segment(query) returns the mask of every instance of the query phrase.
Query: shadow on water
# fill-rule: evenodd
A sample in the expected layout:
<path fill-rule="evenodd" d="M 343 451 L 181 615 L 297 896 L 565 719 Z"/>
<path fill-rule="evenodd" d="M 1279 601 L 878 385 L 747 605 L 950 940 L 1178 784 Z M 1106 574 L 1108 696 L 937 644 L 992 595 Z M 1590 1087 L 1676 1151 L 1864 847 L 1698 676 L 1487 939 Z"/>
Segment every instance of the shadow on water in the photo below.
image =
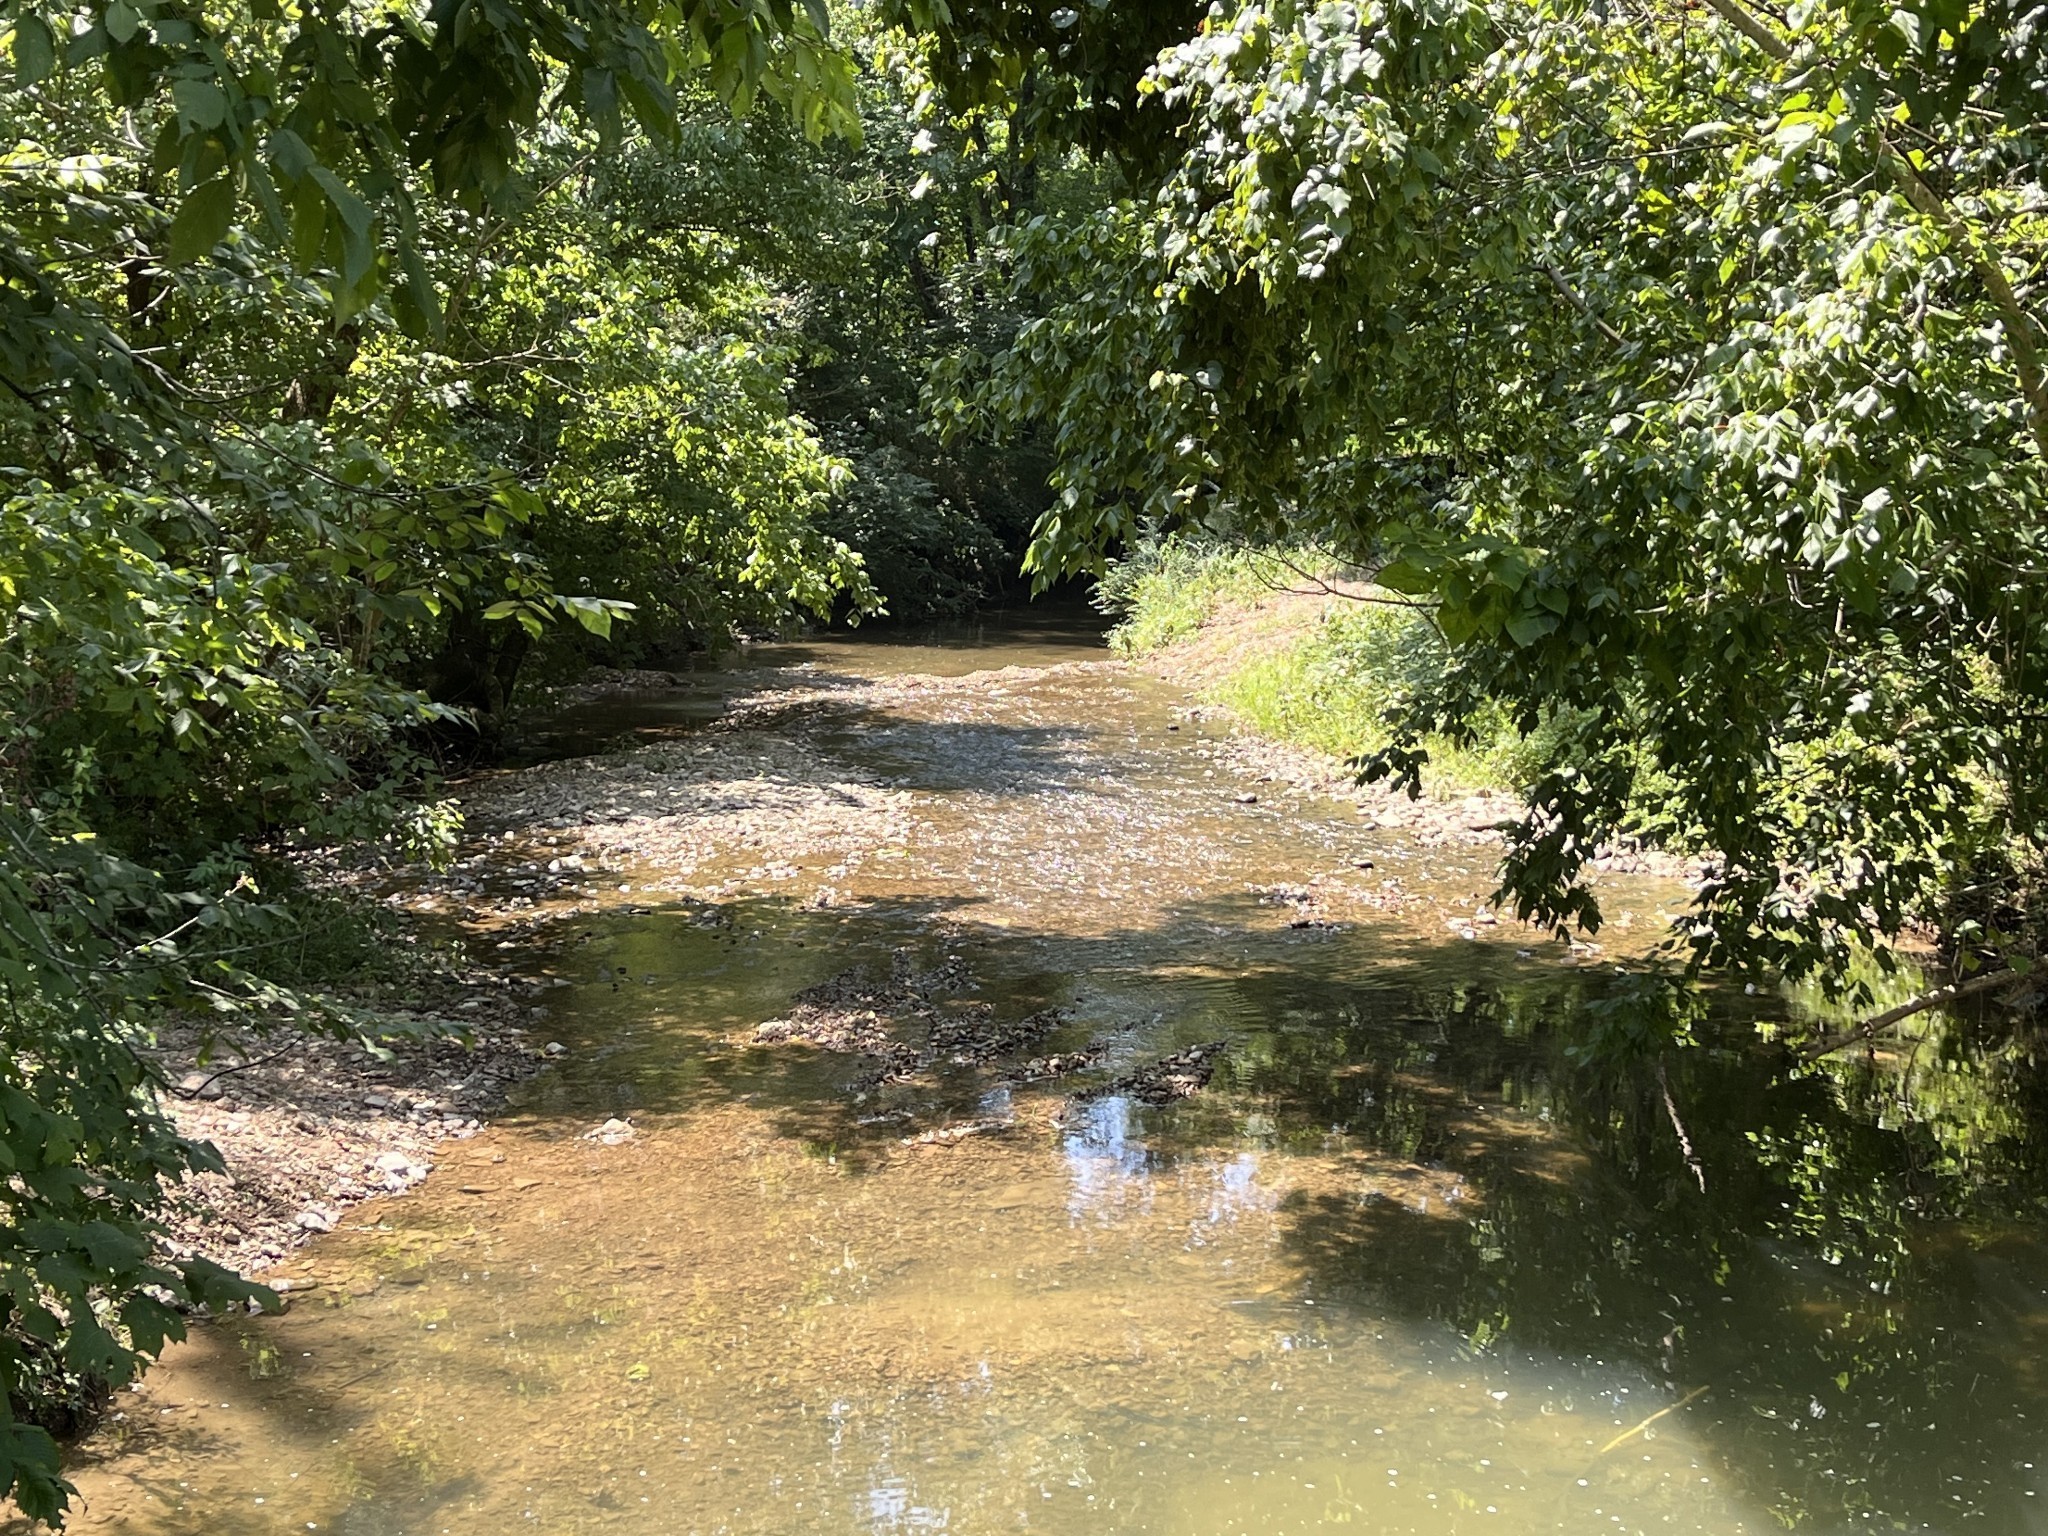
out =
<path fill-rule="evenodd" d="M 755 898 L 597 919 L 561 966 L 582 981 L 553 1027 L 573 1049 L 502 1128 L 511 1139 L 581 1158 L 594 1119 L 630 1115 L 649 1152 L 607 1170 L 608 1213 L 550 1238 L 446 1193 L 413 1209 L 407 1233 L 359 1238 L 358 1253 L 385 1280 L 345 1324 L 347 1368 L 298 1369 L 328 1342 L 302 1315 L 244 1326 L 182 1385 L 208 1401 L 264 1392 L 269 1489 L 291 1468 L 342 1458 L 317 1528 L 361 1536 L 432 1530 L 483 1510 L 510 1521 L 521 1496 L 497 1476 L 418 1449 L 423 1418 L 484 1417 L 478 1447 L 517 1435 L 531 1456 L 575 1462 L 578 1436 L 710 1429 L 701 1395 L 748 1419 L 710 1434 L 721 1457 L 680 1496 L 693 1515 L 730 1493 L 754 1520 L 653 1522 L 615 1468 L 653 1453 L 624 1447 L 584 1475 L 588 1529 L 963 1530 L 918 1491 L 949 1479 L 1012 1481 L 983 1428 L 935 1456 L 914 1369 L 804 1357 L 769 1347 L 749 1388 L 703 1374 L 681 1397 L 639 1398 L 618 1363 L 678 1327 L 745 1353 L 792 1318 L 786 1291 L 734 1228 L 705 1232 L 743 1305 L 661 1283 L 699 1232 L 669 1228 L 709 1166 L 762 1136 L 832 1166 L 840 1204 L 867 1188 L 916 1228 L 940 1150 L 906 1176 L 904 1133 L 987 1103 L 987 1078 L 855 1088 L 872 1062 L 799 1047 L 755 1047 L 743 1032 L 805 987 L 854 966 L 880 976 L 906 950 L 921 967 L 953 959 L 999 1018 L 1060 1004 L 1072 1012 L 1047 1048 L 1103 1039 L 1111 1054 L 1091 1080 L 1202 1039 L 1232 1042 L 1207 1093 L 1169 1110 L 1107 1096 L 1059 1120 L 1026 1112 L 1035 1089 L 1011 1090 L 1018 1126 L 989 1155 L 1050 1154 L 1060 1177 L 991 1207 L 1054 1232 L 1114 1231 L 1193 1178 L 1201 1193 L 1181 1264 L 1243 1216 L 1272 1220 L 1284 1277 L 1230 1303 L 1233 1325 L 1280 1341 L 1247 1357 L 1152 1276 L 1132 1295 L 1223 1358 L 1197 1380 L 1258 1433 L 1251 1451 L 1213 1427 L 1177 1380 L 1064 1406 L 1064 1363 L 1089 1359 L 1086 1314 L 1024 1344 L 978 1336 L 965 1358 L 1002 1361 L 1023 1383 L 1034 1467 L 1069 1441 L 1194 1447 L 1227 1486 L 1332 1432 L 1259 1416 L 1236 1382 L 1320 1351 L 1361 1379 L 1289 1389 L 1340 1423 L 1355 1389 L 1371 1421 L 1427 1437 L 1418 1477 L 1492 1476 L 1495 1420 L 1452 1416 L 1451 1375 L 1588 1418 L 1595 1440 L 1528 1478 L 1556 1484 L 1512 1529 L 1597 1529 L 1617 1499 L 1683 1510 L 1645 1481 L 1656 1432 L 1595 1446 L 1663 1408 L 1721 1492 L 1794 1528 L 2031 1531 L 2044 1410 L 2043 1108 L 2034 1076 L 1954 1046 L 1937 1100 L 1903 1112 L 1898 1077 L 1861 1064 L 1797 1080 L 1733 1018 L 1655 1070 L 1583 1060 L 1584 1018 L 1612 976 L 1476 957 L 1473 948 L 1411 937 L 1276 931 L 1238 899 L 1192 903 L 1161 923 L 1084 937 L 978 926 L 974 902 L 910 900 L 820 912 Z M 771 1465 L 794 1423 L 825 1413 L 862 1428 L 867 1462 Z M 302 1528 L 247 1500 L 208 1500 L 202 1521 L 130 1519 L 120 1529 L 253 1533 Z M 138 1426 L 123 1454 L 180 1466 L 233 1455 L 218 1434 Z M 851 1479 L 860 1520 L 759 1516 L 783 1481 L 828 1491 Z M 498 1267 L 548 1272 L 541 1292 L 479 1304 L 468 1282 Z M 1046 1516 L 1045 1529 L 1237 1530 L 1215 1512 L 1103 1525 Z M 1390 1400 L 1370 1351 L 1399 1331 L 1420 1353 Z M 151 1472 L 126 1497 L 178 1508 L 185 1483 Z M 975 1283 L 972 1251 L 943 1256 L 938 1295 Z M 1667 1085 L 1707 1178 L 1702 1192 L 1670 1128 Z M 932 1261 L 909 1249 L 866 1261 L 889 1282 Z M 1046 1243 L 1028 1234 L 980 1241 L 987 1252 Z M 861 1374 L 892 1385 L 856 1412 Z M 770 1203 L 739 1220 L 777 1228 Z M 912 1248 L 960 1241 L 935 1228 Z"/>
<path fill-rule="evenodd" d="M 1046 1049 L 1110 1040 L 1110 1064 L 1221 1037 L 1233 1043 L 1207 1095 L 1168 1111 L 1111 1098 L 1071 1117 L 1058 1134 L 1070 1160 L 1112 1183 L 1154 1183 L 1182 1165 L 1312 1157 L 1338 1172 L 1277 1199 L 1283 1241 L 1325 1314 L 1388 1315 L 1447 1329 L 1465 1359 L 1559 1356 L 1600 1374 L 1623 1422 L 1686 1401 L 1685 1423 L 1759 1505 L 1800 1528 L 1946 1528 L 1965 1515 L 1999 1530 L 2039 1530 L 2033 1492 L 2048 1405 L 2048 1247 L 2041 1239 L 2048 1161 L 2039 1078 L 1996 1053 L 1938 1044 L 1938 1102 L 1905 1103 L 1898 1074 L 1871 1061 L 1794 1077 L 1729 1003 L 1696 1048 L 1674 1051 L 1662 1068 L 1584 1059 L 1586 1005 L 1613 985 L 1602 973 L 1475 963 L 1471 947 L 1384 933 L 1364 942 L 1246 928 L 1256 905 L 1237 899 L 1193 903 L 1161 926 L 1088 937 L 976 928 L 972 902 L 880 902 L 830 916 L 754 901 L 611 928 L 595 948 L 632 975 L 689 974 L 688 1022 L 662 1023 L 659 979 L 621 1008 L 596 989 L 579 1008 L 589 1051 L 528 1109 L 540 1126 L 623 1113 L 653 1127 L 737 1102 L 762 1106 L 779 1133 L 859 1176 L 883 1177 L 905 1131 L 975 1107 L 973 1094 L 943 1083 L 856 1096 L 863 1060 L 802 1049 L 733 1046 L 729 1032 L 774 1011 L 751 953 L 775 953 L 776 995 L 853 964 L 880 974 L 898 949 L 962 954 L 1001 1014 L 1065 1003 L 1076 1015 Z M 1682 1115 L 1701 1173 L 1681 1153 L 1672 1112 Z M 1215 932 L 1236 933 L 1235 952 L 1217 955 Z"/>
<path fill-rule="evenodd" d="M 761 760 L 701 782 L 672 764 L 632 765 L 636 814 L 685 816 L 876 784 L 917 799 L 918 858 L 855 900 L 695 899 L 563 924 L 549 1031 L 569 1053 L 411 1198 L 374 1204 L 306 1252 L 290 1313 L 213 1331 L 168 1364 L 100 1457 L 88 1526 L 150 1536 L 503 1532 L 987 1532 L 1282 1536 L 1288 1531 L 2037 1530 L 2048 1364 L 2048 1104 L 2027 1043 L 1944 1026 L 1914 1056 L 1841 1060 L 1800 1076 L 1758 1040 L 1736 995 L 1662 1062 L 1615 1062 L 1587 1048 L 1615 973 L 1388 922 L 1324 927 L 1253 883 L 1357 863 L 1356 828 L 1239 796 L 1163 713 L 1056 684 L 1036 703 L 980 687 L 927 711 L 852 697 L 870 678 L 1017 656 L 1013 628 L 976 645 L 868 647 L 863 677 L 831 646 L 802 656 L 804 692 L 780 702 L 778 674 L 725 675 L 719 708 L 754 707 Z M 914 1056 L 933 1017 L 981 1009 L 998 1024 L 1063 1010 L 1027 1051 L 1101 1050 L 1098 1064 L 1056 1084 L 1008 1082 L 1018 1062 L 931 1060 L 891 1081 L 876 1058 L 753 1041 L 803 990 L 852 972 L 949 978 L 883 1021 Z M 1190 1045 L 1228 1041 L 1207 1091 L 1164 1109 L 1113 1089 L 1123 1075 Z M 1373 845 L 1382 867 L 1462 893 L 1466 857 Z M 831 767 L 821 790 L 768 751 L 795 726 Z M 1080 629 L 1047 637 L 1037 663 L 1081 653 Z"/>
<path fill-rule="evenodd" d="M 911 770 L 904 787 L 999 792 L 1030 787 L 1029 777 L 1016 775 L 1018 763 L 1065 777 L 1080 765 L 1071 751 L 1092 734 L 1081 727 L 1029 727 L 995 721 L 937 724 L 835 699 L 835 693 L 854 693 L 873 682 L 869 676 L 833 670 L 807 657 L 803 647 L 777 647 L 783 666 L 800 665 L 805 698 L 779 704 L 773 695 L 791 680 L 788 671 L 678 675 L 673 687 L 621 688 L 559 710 L 525 732 L 503 756 L 502 766 L 525 767 L 692 735 L 731 718 L 735 710 L 746 710 L 748 727 L 767 731 L 826 718 L 830 723 L 824 744 L 871 754 L 871 768 Z M 1074 659 L 1095 659 L 1100 652 L 1077 649 Z"/>

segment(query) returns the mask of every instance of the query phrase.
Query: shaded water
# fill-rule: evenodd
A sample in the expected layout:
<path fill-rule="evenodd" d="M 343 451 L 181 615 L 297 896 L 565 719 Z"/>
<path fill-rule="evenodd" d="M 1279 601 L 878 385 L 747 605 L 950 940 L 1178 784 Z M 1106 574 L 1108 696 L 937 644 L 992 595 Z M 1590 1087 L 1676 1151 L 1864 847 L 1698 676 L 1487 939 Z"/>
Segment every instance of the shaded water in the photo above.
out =
<path fill-rule="evenodd" d="M 1043 632 L 953 650 L 835 641 L 773 657 L 818 678 L 955 677 L 811 720 L 820 748 L 910 798 L 908 816 L 862 858 L 788 872 L 725 896 L 580 918 L 549 1032 L 572 1049 L 496 1127 L 454 1148 L 418 1195 L 364 1206 L 292 1268 L 304 1294 L 286 1315 L 215 1330 L 173 1355 L 82 1469 L 87 1528 L 140 1533 L 841 1533 L 1459 1531 L 2048 1530 L 2034 1466 L 2048 1456 L 2048 1238 L 2039 1092 L 2012 1054 L 1951 1044 L 1791 1082 L 1736 1024 L 1668 1064 L 1707 1184 L 1681 1158 L 1654 1074 L 1597 1072 L 1573 1054 L 1614 974 L 1501 930 L 1468 942 L 1446 926 L 1488 882 L 1483 850 L 1423 847 L 1361 824 L 1355 811 L 1246 786 L 1168 691 L 1111 669 L 1067 667 L 1089 636 Z M 801 988 L 847 970 L 951 967 L 999 1019 L 1070 1009 L 1051 1045 L 1106 1044 L 1097 1081 L 1188 1043 L 1231 1042 L 1209 1090 L 1167 1110 L 1113 1095 L 1066 1107 L 1059 1086 L 1001 1086 L 1001 1070 L 946 1066 L 903 1085 L 867 1083 L 858 1060 L 748 1041 Z M 1341 877 L 1368 891 L 1393 880 L 1431 900 L 1375 921 L 1305 928 L 1253 886 Z M 1647 915 L 1683 900 L 1677 889 L 1617 881 L 1608 906 Z M 1008 1128 L 941 1142 L 913 1138 L 966 1117 Z M 615 1115 L 637 1128 L 617 1146 L 587 1136 Z"/>

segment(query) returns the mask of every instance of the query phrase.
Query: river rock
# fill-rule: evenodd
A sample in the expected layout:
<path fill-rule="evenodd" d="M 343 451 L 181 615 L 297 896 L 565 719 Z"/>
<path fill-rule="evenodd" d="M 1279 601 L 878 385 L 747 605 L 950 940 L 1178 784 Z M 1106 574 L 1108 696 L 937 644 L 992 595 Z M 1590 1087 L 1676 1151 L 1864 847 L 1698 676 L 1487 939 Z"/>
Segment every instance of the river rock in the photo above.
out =
<path fill-rule="evenodd" d="M 1076 1095 L 1075 1102 L 1086 1102 L 1101 1097 L 1124 1096 L 1158 1108 L 1193 1096 L 1207 1085 L 1228 1042 L 1216 1041 L 1191 1046 L 1142 1066 L 1108 1084 Z"/>

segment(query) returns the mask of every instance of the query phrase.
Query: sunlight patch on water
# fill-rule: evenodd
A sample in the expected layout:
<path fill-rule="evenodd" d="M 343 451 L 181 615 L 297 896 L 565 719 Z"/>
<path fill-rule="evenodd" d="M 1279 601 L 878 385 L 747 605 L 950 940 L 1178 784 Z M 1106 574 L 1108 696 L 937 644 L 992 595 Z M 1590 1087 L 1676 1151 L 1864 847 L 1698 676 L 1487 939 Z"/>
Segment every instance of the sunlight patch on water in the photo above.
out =
<path fill-rule="evenodd" d="M 687 875 L 719 896 L 648 897 L 652 874 L 564 935 L 551 1033 L 571 1049 L 503 1122 L 453 1151 L 416 1197 L 367 1205 L 287 1267 L 301 1297 L 286 1316 L 209 1329 L 171 1356 L 78 1471 L 89 1501 L 79 1529 L 145 1536 L 423 1536 L 527 1530 L 647 1536 L 1033 1531 L 1050 1536 L 1279 1536 L 1285 1532 L 1749 1532 L 1794 1527 L 2026 1530 L 2048 1404 L 2034 1343 L 2048 1338 L 2039 1213 L 1988 1218 L 1971 1202 L 2037 1175 L 2025 1114 L 2007 1106 L 1930 1170 L 1919 1135 L 1823 1080 L 1780 1083 L 1739 1032 L 1671 1063 L 1711 1183 L 1700 1193 L 1643 1083 L 1590 1075 L 1573 1054 L 1577 1023 L 1609 971 L 1503 933 L 1468 942 L 1386 900 L 1390 884 L 1470 915 L 1476 856 L 1361 828 L 1350 806 L 1237 799 L 1196 730 L 1167 731 L 1172 698 L 1118 671 L 1075 667 L 916 686 L 861 705 L 857 681 L 930 665 L 906 648 L 832 642 L 792 658 L 850 679 L 803 739 L 892 806 L 886 847 L 832 822 L 830 859 L 735 841 Z M 932 1008 L 1004 1022 L 1066 1010 L 1038 1051 L 1100 1045 L 1100 1064 L 1060 1082 L 1013 1081 L 1014 1062 L 926 1063 L 890 1076 L 863 1059 L 753 1037 L 805 987 L 900 964 L 905 975 L 958 974 Z M 1133 1066 L 1218 1038 L 1229 1042 L 1206 1091 L 1166 1109 L 1105 1089 Z M 980 645 L 946 669 L 1072 659 L 1068 645 Z M 635 1129 L 611 1145 L 587 1133 L 616 1116 Z M 1671 893 L 1623 884 L 1644 912 Z"/>

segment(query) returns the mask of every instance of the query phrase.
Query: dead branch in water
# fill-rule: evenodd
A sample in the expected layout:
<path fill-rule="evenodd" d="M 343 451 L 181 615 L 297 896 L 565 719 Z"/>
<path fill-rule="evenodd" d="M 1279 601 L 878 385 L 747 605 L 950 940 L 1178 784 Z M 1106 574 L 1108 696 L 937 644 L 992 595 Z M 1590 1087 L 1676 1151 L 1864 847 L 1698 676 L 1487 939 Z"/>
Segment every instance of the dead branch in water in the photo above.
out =
<path fill-rule="evenodd" d="M 2021 973 L 2008 969 L 1980 974 L 1964 981 L 1936 988 L 1875 1015 L 1836 1040 L 1813 1042 L 1799 1053 L 1802 1061 L 1813 1061 L 1870 1038 L 1905 1019 L 1953 1001 L 2010 986 L 2022 979 Z"/>
<path fill-rule="evenodd" d="M 1657 1076 L 1665 1110 L 1677 1136 L 1683 1157 L 1696 1179 L 1703 1195 L 1706 1191 L 1707 1183 L 1703 1166 L 1697 1155 L 1686 1128 L 1680 1117 L 1671 1091 L 1663 1061 L 1658 1061 Z"/>
<path fill-rule="evenodd" d="M 1651 1414 L 1637 1424 L 1615 1436 L 1596 1452 L 1596 1457 L 1604 1455 L 1650 1427 L 1664 1417 L 1686 1406 L 1711 1390 L 1711 1386 L 1701 1386 L 1694 1389 L 1676 1402 Z"/>

